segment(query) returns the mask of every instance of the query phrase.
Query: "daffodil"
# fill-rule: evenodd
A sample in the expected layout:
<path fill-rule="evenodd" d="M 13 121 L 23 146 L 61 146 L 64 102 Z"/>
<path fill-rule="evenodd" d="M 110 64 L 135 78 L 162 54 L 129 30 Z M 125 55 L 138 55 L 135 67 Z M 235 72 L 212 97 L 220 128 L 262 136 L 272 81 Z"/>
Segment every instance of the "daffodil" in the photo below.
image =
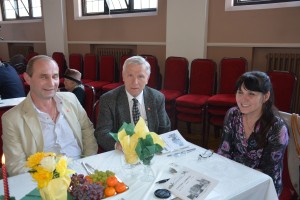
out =
<path fill-rule="evenodd" d="M 63 156 L 59 156 L 57 157 L 55 153 L 49 152 L 50 153 L 41 152 L 37 152 L 29 157 L 27 160 L 26 165 L 29 169 L 28 173 L 29 172 L 34 180 L 35 181 L 37 182 L 39 190 L 40 189 L 46 187 L 47 187 L 51 180 L 62 177 L 65 177 L 73 173 L 74 173 L 74 171 L 67 168 L 68 162 L 69 161 L 67 157 Z"/>

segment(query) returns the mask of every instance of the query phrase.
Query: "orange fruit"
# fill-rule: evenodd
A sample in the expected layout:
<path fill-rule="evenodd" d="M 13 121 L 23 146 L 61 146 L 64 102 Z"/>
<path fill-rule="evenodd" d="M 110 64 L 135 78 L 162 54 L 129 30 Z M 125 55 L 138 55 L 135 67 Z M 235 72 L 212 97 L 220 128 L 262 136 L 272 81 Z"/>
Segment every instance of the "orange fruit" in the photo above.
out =
<path fill-rule="evenodd" d="M 126 191 L 127 190 L 127 186 L 122 182 L 120 182 L 116 184 L 115 189 L 117 193 L 121 193 Z"/>
<path fill-rule="evenodd" d="M 109 176 L 106 181 L 107 186 L 112 187 L 113 187 L 118 183 L 118 179 L 114 176 Z"/>
<path fill-rule="evenodd" d="M 85 175 L 85 179 L 91 184 L 93 183 L 93 181 L 91 177 L 87 175 L 86 177 Z"/>
<path fill-rule="evenodd" d="M 106 187 L 104 191 L 105 197 L 107 197 L 114 196 L 116 193 L 116 191 L 114 187 Z"/>

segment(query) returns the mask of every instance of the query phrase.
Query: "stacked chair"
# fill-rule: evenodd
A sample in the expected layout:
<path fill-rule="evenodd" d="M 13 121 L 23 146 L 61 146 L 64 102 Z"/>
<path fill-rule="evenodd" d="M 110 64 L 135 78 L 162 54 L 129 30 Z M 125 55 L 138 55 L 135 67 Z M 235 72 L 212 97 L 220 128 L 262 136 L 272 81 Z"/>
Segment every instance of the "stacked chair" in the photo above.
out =
<path fill-rule="evenodd" d="M 129 55 L 122 55 L 120 59 L 120 63 L 119 67 L 117 71 L 119 71 L 119 81 L 117 82 L 111 83 L 103 86 L 102 88 L 102 92 L 104 93 L 120 86 L 124 84 L 122 77 L 122 71 L 123 65 L 126 59 L 130 57 Z"/>
<path fill-rule="evenodd" d="M 275 102 L 274 103 L 277 108 L 281 111 L 287 112 L 291 112 L 292 110 L 293 103 L 295 98 L 295 94 L 297 81 L 296 75 L 292 73 L 287 71 L 279 71 L 273 70 L 275 71 L 270 71 L 268 72 L 268 76 L 269 76 L 273 87 L 274 95 Z"/>
<path fill-rule="evenodd" d="M 96 81 L 97 79 L 97 65 L 98 67 L 97 60 L 97 56 L 95 54 L 91 53 L 88 53 L 84 55 L 84 59 L 83 70 L 82 83 L 84 83 L 84 84 L 89 82 Z"/>
<path fill-rule="evenodd" d="M 102 93 L 102 87 L 108 84 L 113 83 L 114 79 L 115 69 L 115 63 L 114 56 L 99 56 L 98 75 L 99 78 L 95 81 L 90 82 L 86 83 L 86 84 L 94 87 L 96 94 L 96 98 L 98 99 Z"/>
<path fill-rule="evenodd" d="M 93 86 L 88 85 L 84 84 L 85 93 L 84 108 L 88 116 L 93 123 L 93 111 L 95 100 L 95 91 Z"/>
<path fill-rule="evenodd" d="M 64 54 L 61 52 L 53 52 L 52 57 L 56 62 L 58 64 L 59 70 L 59 77 L 61 77 L 59 83 L 59 87 L 63 87 L 64 85 L 64 78 L 62 78 L 64 74 L 67 67 L 67 66 Z"/>
<path fill-rule="evenodd" d="M 213 60 L 207 59 L 194 59 L 191 64 L 190 83 L 189 93 L 179 97 L 176 100 L 176 109 L 175 128 L 177 128 L 177 122 L 178 120 L 186 122 L 188 130 L 188 133 L 191 133 L 191 123 L 202 123 L 203 143 L 205 140 L 205 132 L 206 124 L 205 126 L 206 116 L 206 110 L 207 100 L 213 95 L 215 91 L 216 71 L 216 64 Z"/>
<path fill-rule="evenodd" d="M 155 89 L 161 89 L 161 81 L 162 77 L 160 73 L 160 68 L 158 64 L 157 59 L 155 56 L 151 55 L 140 55 L 145 58 L 150 65 L 151 67 L 151 71 L 150 78 L 149 78 L 147 86 L 148 86 Z"/>
<path fill-rule="evenodd" d="M 247 60 L 244 58 L 223 58 L 220 63 L 219 74 L 218 92 L 207 100 L 207 119 L 208 123 L 207 132 L 207 140 L 210 130 L 210 125 L 214 126 L 215 135 L 218 135 L 220 129 L 223 125 L 224 118 L 228 109 L 236 105 L 235 92 L 235 88 L 236 82 L 241 75 L 246 72 L 247 68 Z M 204 142 L 207 144 L 209 141 Z"/>
<path fill-rule="evenodd" d="M 69 55 L 69 67 L 73 69 L 75 69 L 82 73 L 83 69 L 82 70 L 83 64 L 83 58 L 81 54 L 77 53 L 73 53 Z"/>
<path fill-rule="evenodd" d="M 165 64 L 165 74 L 163 87 L 160 91 L 164 94 L 165 98 L 165 104 L 166 110 L 168 114 L 172 124 L 172 129 L 174 129 L 175 125 L 175 104 L 176 98 L 185 94 L 186 94 L 188 86 L 188 66 L 189 64 L 187 59 L 183 57 L 179 57 L 171 56 L 166 59 Z"/>

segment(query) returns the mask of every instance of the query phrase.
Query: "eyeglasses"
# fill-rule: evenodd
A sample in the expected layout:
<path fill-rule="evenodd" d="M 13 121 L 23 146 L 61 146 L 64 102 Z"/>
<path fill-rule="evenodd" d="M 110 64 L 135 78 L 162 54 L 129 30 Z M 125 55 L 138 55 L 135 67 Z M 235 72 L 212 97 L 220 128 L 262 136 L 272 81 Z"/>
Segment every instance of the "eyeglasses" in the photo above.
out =
<path fill-rule="evenodd" d="M 214 151 L 212 149 L 208 149 L 203 152 L 205 153 L 199 154 L 198 159 L 199 160 L 211 157 L 213 155 Z"/>

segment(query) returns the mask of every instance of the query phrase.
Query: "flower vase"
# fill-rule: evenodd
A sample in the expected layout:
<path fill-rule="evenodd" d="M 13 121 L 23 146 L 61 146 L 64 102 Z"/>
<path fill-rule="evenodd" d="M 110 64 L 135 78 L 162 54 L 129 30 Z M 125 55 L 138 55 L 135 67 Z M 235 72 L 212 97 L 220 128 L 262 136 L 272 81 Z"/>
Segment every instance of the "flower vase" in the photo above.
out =
<path fill-rule="evenodd" d="M 136 154 L 127 154 L 125 152 L 123 157 L 122 155 L 121 161 L 122 165 L 122 169 L 123 169 L 127 178 L 132 178 L 137 176 L 139 172 L 138 173 L 137 165 L 139 164 L 139 160 Z"/>
<path fill-rule="evenodd" d="M 41 197 L 44 200 L 66 200 L 67 198 L 67 191 L 70 184 L 71 180 L 69 176 L 63 176 L 65 177 L 56 178 L 51 180 L 48 185 L 40 189 L 39 190 Z"/>
<path fill-rule="evenodd" d="M 151 181 L 155 180 L 155 176 L 154 172 L 151 167 L 152 163 L 153 163 L 153 159 L 151 159 L 155 156 L 153 155 L 149 156 L 148 158 L 143 161 L 141 161 L 142 165 L 143 165 L 142 174 L 140 178 L 141 181 L 146 182 L 153 182 Z"/>

